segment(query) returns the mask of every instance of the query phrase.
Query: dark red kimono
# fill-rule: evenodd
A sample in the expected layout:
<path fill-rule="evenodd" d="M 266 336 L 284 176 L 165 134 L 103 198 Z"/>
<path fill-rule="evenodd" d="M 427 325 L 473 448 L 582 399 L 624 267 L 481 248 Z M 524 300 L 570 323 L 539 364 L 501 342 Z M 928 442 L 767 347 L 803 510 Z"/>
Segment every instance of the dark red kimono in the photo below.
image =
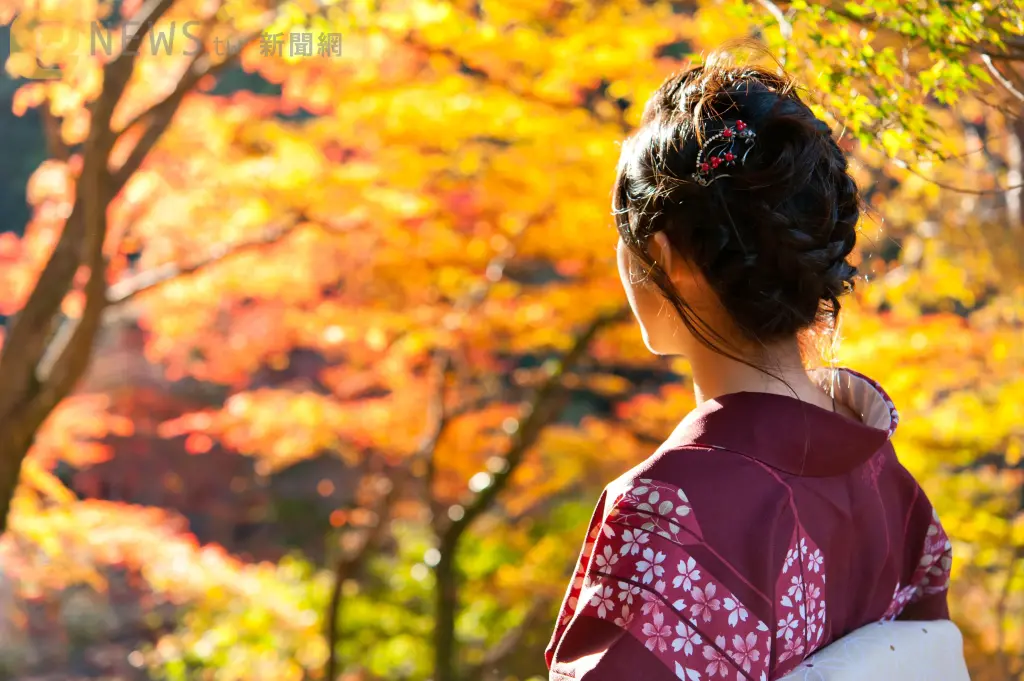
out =
<path fill-rule="evenodd" d="M 862 423 L 789 397 L 758 393 L 736 393 L 707 402 L 691 413 L 653 456 L 608 486 L 597 507 L 546 656 L 552 681 L 711 681 L 715 679 L 766 681 L 783 676 L 814 651 L 869 622 L 887 619 L 946 619 L 951 545 L 921 487 L 898 461 L 890 441 L 899 417 L 889 398 L 877 384 L 854 372 L 842 369 L 837 376 L 836 398 L 861 415 Z"/>

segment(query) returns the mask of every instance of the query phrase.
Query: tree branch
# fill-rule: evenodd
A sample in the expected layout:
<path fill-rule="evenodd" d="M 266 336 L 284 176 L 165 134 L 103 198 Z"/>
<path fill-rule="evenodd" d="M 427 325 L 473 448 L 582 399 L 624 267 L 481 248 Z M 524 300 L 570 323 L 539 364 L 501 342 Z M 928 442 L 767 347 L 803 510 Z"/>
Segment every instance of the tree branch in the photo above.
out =
<path fill-rule="evenodd" d="M 328 656 L 325 667 L 325 679 L 332 680 L 337 679 L 337 665 L 336 644 L 339 638 L 341 601 L 345 582 L 359 572 L 383 535 L 391 509 L 398 496 L 398 482 L 385 480 L 386 490 L 381 496 L 374 515 L 373 524 L 364 531 L 361 542 L 358 547 L 348 552 L 341 550 L 340 555 L 334 566 L 332 589 L 327 611 L 326 634 L 328 649 Z"/>
<path fill-rule="evenodd" d="M 148 0 L 129 22 L 139 27 L 131 31 L 122 52 L 103 66 L 103 84 L 99 96 L 88 106 L 92 122 L 83 147 L 83 163 L 76 185 L 74 203 L 60 235 L 23 308 L 10 321 L 6 341 L 0 351 L 0 429 L 7 433 L 0 443 L 0 533 L 5 528 L 21 465 L 40 425 L 86 370 L 107 303 L 106 261 L 102 253 L 108 227 L 106 214 L 109 204 L 137 168 L 169 122 L 184 93 L 171 96 L 164 118 L 152 121 L 126 162 L 112 177 L 109 167 L 111 150 L 117 138 L 108 124 L 133 74 L 139 48 L 145 36 L 173 4 L 175 0 Z M 49 338 L 60 316 L 60 307 L 82 265 L 90 267 L 85 290 L 86 301 L 82 317 L 58 332 L 57 344 Z M 182 80 L 194 86 L 209 70 L 187 72 Z"/>
<path fill-rule="evenodd" d="M 454 306 L 454 310 L 463 314 L 471 312 L 485 301 L 497 282 L 501 280 L 505 271 L 526 231 L 535 222 L 531 219 L 517 231 L 508 245 L 494 256 L 488 263 L 484 272 L 484 282 L 464 296 Z M 432 450 L 425 460 L 424 478 L 424 487 L 431 516 L 431 524 L 436 535 L 440 536 L 442 532 L 441 526 L 444 516 L 442 504 L 434 495 L 433 490 L 435 474 L 435 456 Z M 453 359 L 452 353 L 443 349 L 436 362 L 435 369 L 445 379 L 452 369 Z M 449 413 L 449 418 L 454 418 L 473 409 L 477 405 L 468 403 Z"/>
<path fill-rule="evenodd" d="M 223 60 L 214 64 L 205 45 L 215 25 L 216 14 L 211 15 L 204 24 L 202 42 L 205 46 L 193 56 L 172 92 L 163 99 L 138 114 L 118 131 L 119 136 L 143 121 L 149 120 L 149 124 L 127 159 L 115 173 L 113 185 L 115 194 L 123 187 L 143 162 L 169 125 L 185 97 L 205 78 L 215 76 L 236 63 L 244 49 L 261 36 L 263 32 L 278 16 L 277 8 L 266 11 L 259 23 L 260 27 L 237 40 L 228 42 L 232 49 Z"/>
<path fill-rule="evenodd" d="M 126 24 L 128 39 L 122 52 L 118 58 L 125 55 L 133 57 L 138 52 L 144 38 L 152 30 L 155 25 L 170 8 L 175 0 L 148 0 Z M 138 28 L 132 29 L 130 24 L 139 24 Z"/>
<path fill-rule="evenodd" d="M 398 41 L 428 56 L 442 56 L 456 62 L 469 76 L 501 88 L 522 99 L 557 110 L 566 111 L 576 111 L 583 108 L 580 103 L 567 100 L 564 101 L 549 99 L 531 91 L 518 87 L 506 79 L 502 79 L 484 70 L 470 64 L 465 56 L 459 54 L 451 48 L 432 45 L 417 39 L 411 32 Z M 603 123 L 614 123 L 624 132 L 629 132 L 629 126 L 621 116 L 619 120 L 610 121 L 590 112 L 594 118 Z"/>
<path fill-rule="evenodd" d="M 775 20 L 778 23 L 782 37 L 787 40 L 792 37 L 793 29 L 792 25 L 778 6 L 771 0 L 756 0 Z"/>
<path fill-rule="evenodd" d="M 569 350 L 556 362 L 547 379 L 535 392 L 502 458 L 504 463 L 503 469 L 495 473 L 489 486 L 477 493 L 448 526 L 440 538 L 440 560 L 435 567 L 436 589 L 435 654 L 434 681 L 453 681 L 455 653 L 454 625 L 457 608 L 457 584 L 455 554 L 460 539 L 475 520 L 492 506 L 546 426 L 557 417 L 560 410 L 555 407 L 563 376 L 578 363 L 600 330 L 628 316 L 629 308 L 624 306 L 609 314 L 598 316 L 578 334 Z"/>
<path fill-rule="evenodd" d="M 104 66 L 104 94 L 107 98 L 102 97 L 93 113 L 92 121 L 99 124 L 94 126 L 108 129 L 109 121 L 114 108 L 126 88 L 132 74 L 142 41 L 155 25 L 170 8 L 174 4 L 174 0 L 148 0 L 125 24 L 126 28 L 133 24 L 139 25 L 133 30 L 125 32 L 128 38 L 119 54 L 111 61 Z"/>
<path fill-rule="evenodd" d="M 17 488 L 21 468 L 39 428 L 58 403 L 68 395 L 87 366 L 106 302 L 106 265 L 103 249 L 107 228 L 106 209 L 110 199 L 108 188 L 109 177 L 104 165 L 90 170 L 88 162 L 77 186 L 76 203 L 80 212 L 80 222 L 66 227 L 61 239 L 69 243 L 77 241 L 80 248 L 74 255 L 80 255 L 90 272 L 84 291 L 86 300 L 82 316 L 67 337 L 67 343 L 52 364 L 51 370 L 40 374 L 36 362 L 21 368 L 21 375 L 14 374 L 14 380 L 22 380 L 29 389 L 14 396 L 9 402 L 11 411 L 3 414 L 0 429 L 4 434 L 0 448 L 0 533 L 5 530 L 11 501 Z M 69 238 L 65 235 L 73 226 L 80 231 Z M 46 350 L 46 345 L 31 348 L 31 352 Z M 97 139 L 90 132 L 90 141 Z M 2 377 L 11 380 L 11 373 Z M 62 299 L 66 289 L 60 292 Z"/>
<path fill-rule="evenodd" d="M 442 508 L 433 491 L 436 474 L 436 448 L 441 434 L 440 429 L 436 434 L 436 438 L 426 443 L 427 447 L 422 447 L 416 458 L 423 461 L 424 478 L 423 485 L 431 516 L 430 521 L 436 532 L 442 514 Z M 452 358 L 449 352 L 442 351 L 435 362 L 434 371 L 437 383 L 439 387 L 431 410 L 436 414 L 442 414 L 441 418 L 447 420 L 452 418 L 454 414 L 445 411 L 444 399 L 448 377 L 452 367 Z"/>
<path fill-rule="evenodd" d="M 293 231 L 305 218 L 301 215 L 285 225 L 268 229 L 260 238 L 234 245 L 220 245 L 210 250 L 206 257 L 189 264 L 170 263 L 138 274 L 105 288 L 104 310 L 124 303 L 171 280 L 197 272 L 237 254 L 277 242 Z M 37 376 L 40 382 L 44 382 L 53 374 L 57 360 L 68 351 L 69 347 L 78 342 L 76 334 L 82 322 L 92 323 L 84 312 L 81 318 L 65 320 L 47 347 L 38 365 Z"/>
<path fill-rule="evenodd" d="M 307 219 L 301 214 L 285 224 L 269 228 L 258 238 L 233 245 L 221 244 L 211 249 L 206 256 L 189 264 L 169 263 L 151 270 L 145 271 L 110 286 L 107 297 L 111 306 L 122 304 L 171 280 L 201 271 L 232 256 L 281 241 Z"/>
<path fill-rule="evenodd" d="M 1006 187 L 999 187 L 991 189 L 974 189 L 949 185 L 928 177 L 907 164 L 899 163 L 898 165 L 912 174 L 940 188 L 959 193 L 974 195 L 987 195 L 1000 194 L 1024 187 L 1022 184 Z"/>
<path fill-rule="evenodd" d="M 999 84 L 1019 101 L 1024 102 L 1024 94 L 1015 88 L 1013 84 L 994 64 L 990 55 L 986 54 L 982 54 L 981 59 L 983 63 Z"/>
<path fill-rule="evenodd" d="M 202 28 L 202 35 L 196 39 L 203 47 L 192 57 L 175 86 L 170 95 L 140 112 L 118 130 L 116 134 L 120 136 L 146 119 L 151 117 L 167 104 L 170 99 L 181 90 L 188 90 L 195 83 L 183 88 L 190 74 L 194 72 L 201 60 L 209 61 L 209 55 L 206 44 L 216 24 L 217 13 L 223 5 L 223 0 L 219 0 L 217 9 L 204 20 Z M 236 55 L 228 54 L 226 61 Z"/>
<path fill-rule="evenodd" d="M 18 405 L 34 399 L 40 387 L 36 382 L 36 366 L 46 350 L 47 341 L 56 323 L 60 307 L 81 264 L 88 259 L 86 241 L 98 239 L 101 246 L 106 232 L 105 204 L 99 209 L 96 205 L 113 195 L 98 195 L 92 186 L 94 179 L 107 177 L 107 165 L 114 138 L 108 126 L 111 114 L 119 102 L 134 68 L 136 49 L 149 29 L 173 5 L 173 0 L 149 0 L 132 20 L 141 24 L 127 42 L 127 49 L 104 67 L 103 87 L 99 96 L 90 106 L 92 122 L 83 150 L 83 167 L 77 183 L 75 201 L 64 228 L 25 305 L 12 320 L 7 338 L 0 355 L 0 418 L 6 416 Z"/>
<path fill-rule="evenodd" d="M 335 564 L 332 592 L 327 615 L 327 633 L 328 657 L 325 667 L 325 678 L 329 681 L 337 679 L 337 667 L 336 646 L 340 629 L 340 610 L 344 582 L 359 571 L 367 558 L 383 537 L 388 511 L 401 496 L 402 486 L 398 480 L 390 480 L 387 490 L 381 497 L 375 523 L 365 533 L 359 547 L 347 555 L 343 554 Z M 413 461 L 432 460 L 438 444 L 450 421 L 450 415 L 446 409 L 447 379 L 447 363 L 437 378 L 436 392 L 428 407 L 428 426 L 416 451 L 412 456 Z"/>
<path fill-rule="evenodd" d="M 883 31 L 889 34 L 894 34 L 902 39 L 926 45 L 931 49 L 957 49 L 978 54 L 987 54 L 996 59 L 1014 61 L 1024 59 L 1024 53 L 1021 49 L 1022 45 L 1011 39 L 1005 39 L 1003 45 L 998 45 L 982 41 L 970 43 L 949 40 L 940 46 L 934 45 L 918 36 L 910 35 L 899 29 L 880 20 L 880 15 L 875 12 L 859 16 L 847 10 L 843 5 L 834 2 L 822 3 L 826 10 L 855 24 L 876 31 Z"/>
<path fill-rule="evenodd" d="M 84 238 L 84 263 L 89 269 L 89 276 L 84 288 L 85 302 L 81 317 L 64 325 L 72 330 L 65 332 L 66 344 L 58 344 L 55 339 L 49 343 L 35 370 L 36 381 L 40 387 L 39 393 L 32 401 L 30 410 L 41 423 L 57 404 L 68 395 L 86 368 L 91 357 L 94 340 L 102 322 L 103 313 L 107 303 L 107 260 L 103 254 L 108 228 L 107 209 L 113 194 L 109 188 L 110 176 L 104 167 L 96 172 L 79 178 L 79 197 L 83 206 Z"/>
<path fill-rule="evenodd" d="M 148 125 L 126 160 L 114 173 L 113 185 L 115 193 L 121 189 L 142 164 L 149 153 L 169 126 L 184 99 L 198 84 L 204 77 L 216 75 L 235 63 L 243 48 L 261 35 L 254 32 L 240 42 L 238 49 L 216 64 L 210 64 L 209 55 L 204 48 L 194 56 L 180 78 L 173 91 L 162 100 L 140 113 L 121 129 L 118 136 L 143 121 L 148 121 Z"/>
<path fill-rule="evenodd" d="M 622 307 L 611 313 L 596 317 L 582 332 L 577 335 L 572 346 L 557 362 L 545 381 L 536 391 L 503 457 L 506 464 L 503 470 L 495 475 L 491 485 L 477 494 L 467 506 L 461 519 L 452 523 L 446 533 L 456 539 L 484 512 L 489 508 L 508 482 L 526 453 L 535 443 L 543 428 L 557 415 L 550 410 L 561 385 L 562 378 L 575 367 L 593 340 L 600 331 L 613 323 L 625 319 L 629 308 Z"/>
<path fill-rule="evenodd" d="M 93 342 L 101 325 L 106 304 L 105 262 L 101 257 L 101 263 L 90 265 L 91 271 L 84 290 L 86 301 L 81 317 L 65 322 L 49 345 L 36 371 L 36 379 L 42 387 L 32 401 L 32 411 L 40 415 L 39 423 L 68 395 L 87 367 L 92 354 Z"/>
<path fill-rule="evenodd" d="M 42 120 L 44 133 L 48 155 L 51 158 L 66 162 L 71 158 L 71 151 L 63 141 L 60 128 L 62 123 L 50 110 L 48 102 L 39 108 L 40 114 Z"/>
<path fill-rule="evenodd" d="M 478 664 L 470 668 L 464 676 L 468 679 L 479 680 L 485 679 L 487 675 L 496 676 L 505 661 L 517 652 L 518 646 L 524 637 L 540 623 L 541 618 L 545 616 L 549 602 L 542 599 L 537 599 L 524 616 L 520 624 L 507 631 L 497 644 L 486 653 L 483 660 Z"/>

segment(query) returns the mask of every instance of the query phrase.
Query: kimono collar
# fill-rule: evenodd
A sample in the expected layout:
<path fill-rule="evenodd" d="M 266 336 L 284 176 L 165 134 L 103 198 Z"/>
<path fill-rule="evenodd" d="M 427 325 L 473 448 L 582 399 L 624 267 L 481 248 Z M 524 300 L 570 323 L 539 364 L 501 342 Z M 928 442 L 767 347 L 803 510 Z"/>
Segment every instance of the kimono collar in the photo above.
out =
<path fill-rule="evenodd" d="M 796 475 L 823 477 L 843 474 L 866 462 L 889 441 L 898 423 L 898 414 L 890 398 L 876 382 L 852 370 L 840 369 L 835 372 L 835 395 L 837 403 L 842 403 L 860 416 L 858 421 L 791 397 L 766 393 L 744 392 L 729 394 L 707 401 L 691 412 L 664 444 L 667 449 L 690 446 L 726 449 L 749 456 L 777 469 Z M 811 375 L 828 391 L 832 374 L 829 370 L 818 370 Z"/>

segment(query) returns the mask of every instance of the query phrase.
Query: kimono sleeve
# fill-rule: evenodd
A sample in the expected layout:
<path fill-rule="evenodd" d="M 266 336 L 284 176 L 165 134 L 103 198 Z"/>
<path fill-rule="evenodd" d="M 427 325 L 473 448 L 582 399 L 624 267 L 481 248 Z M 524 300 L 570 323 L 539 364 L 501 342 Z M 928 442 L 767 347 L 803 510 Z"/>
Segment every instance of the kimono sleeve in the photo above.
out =
<path fill-rule="evenodd" d="M 615 501 L 595 539 L 573 618 L 555 651 L 551 678 L 590 681 L 620 681 L 626 678 L 642 678 L 648 681 L 723 679 L 758 681 L 768 678 L 772 637 L 768 626 L 754 615 L 726 586 L 732 579 L 717 562 L 715 575 L 692 554 L 704 555 L 713 550 L 704 543 L 701 531 L 685 493 L 680 488 L 659 481 L 638 479 Z"/>
<path fill-rule="evenodd" d="M 589 569 L 596 539 L 601 531 L 610 531 L 603 528 L 603 516 L 607 493 L 603 493 L 592 516 L 585 541 L 573 572 L 573 576 L 562 602 L 553 636 L 545 651 L 546 664 L 551 667 L 555 651 L 579 607 L 579 601 L 582 591 L 585 577 Z"/>
<path fill-rule="evenodd" d="M 934 509 L 928 509 L 928 519 L 918 559 L 911 578 L 906 585 L 897 585 L 890 611 L 885 619 L 890 619 L 895 615 L 897 619 L 923 621 L 949 619 L 948 600 L 948 592 L 952 562 L 952 546 Z"/>

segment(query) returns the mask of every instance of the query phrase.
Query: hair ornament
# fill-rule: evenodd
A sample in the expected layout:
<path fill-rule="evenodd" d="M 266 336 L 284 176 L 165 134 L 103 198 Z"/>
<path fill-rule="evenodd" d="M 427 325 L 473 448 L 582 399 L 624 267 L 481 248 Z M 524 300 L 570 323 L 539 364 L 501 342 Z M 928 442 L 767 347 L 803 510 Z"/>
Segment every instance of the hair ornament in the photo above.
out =
<path fill-rule="evenodd" d="M 701 146 L 697 155 L 696 170 L 692 177 L 700 186 L 708 186 L 717 179 L 730 176 L 719 170 L 743 165 L 753 146 L 757 134 L 743 121 L 739 119 L 734 125 L 725 127 L 722 131 L 708 138 Z M 742 147 L 736 146 L 742 143 Z"/>

